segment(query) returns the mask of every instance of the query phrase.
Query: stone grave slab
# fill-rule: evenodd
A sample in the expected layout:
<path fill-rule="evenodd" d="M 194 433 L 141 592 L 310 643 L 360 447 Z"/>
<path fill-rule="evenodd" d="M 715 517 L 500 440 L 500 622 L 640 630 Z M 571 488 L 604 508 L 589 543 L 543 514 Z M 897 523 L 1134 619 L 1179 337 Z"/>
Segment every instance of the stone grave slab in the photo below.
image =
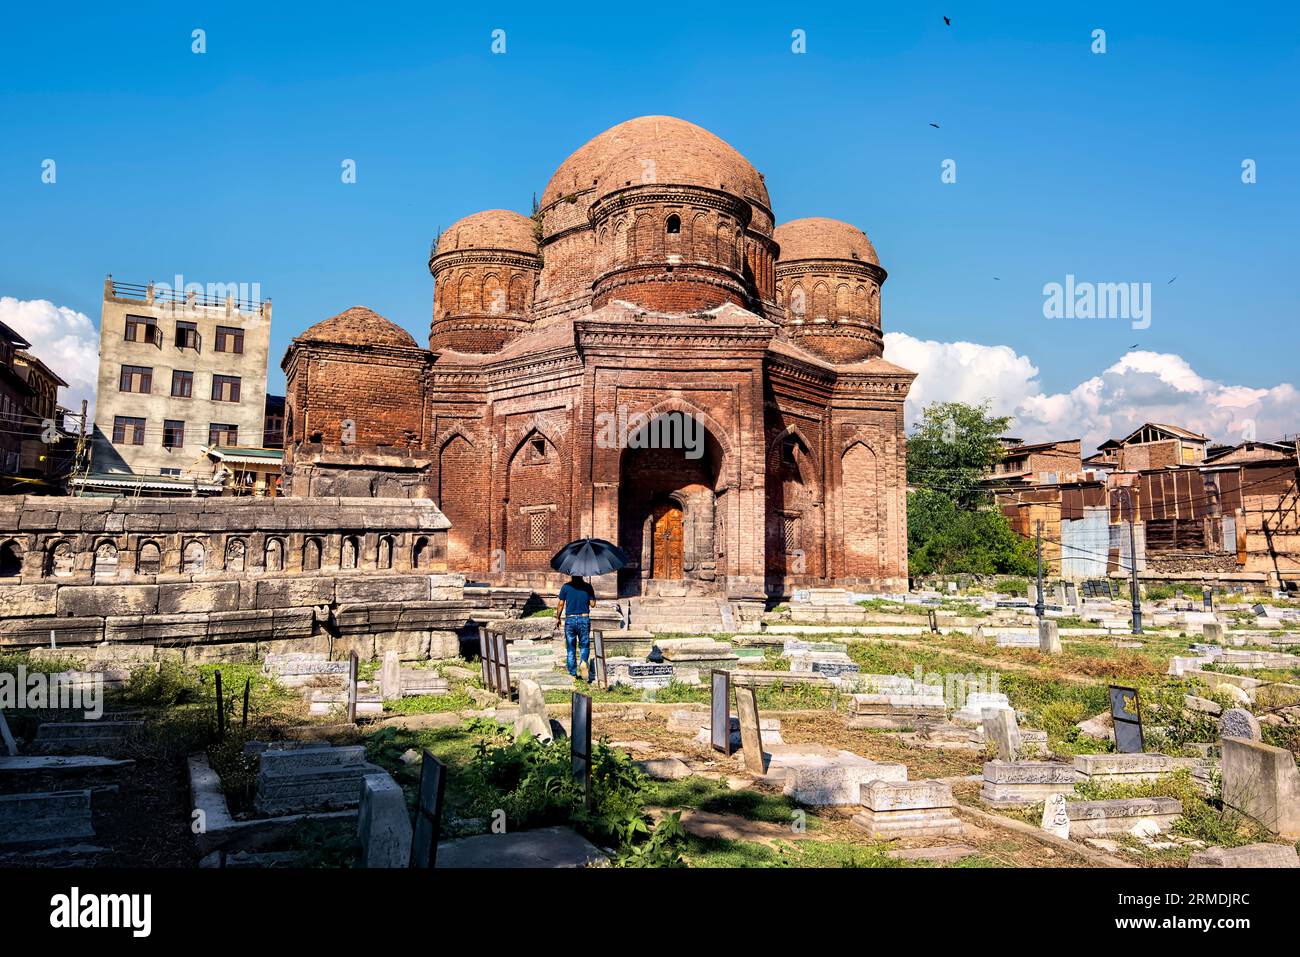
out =
<path fill-rule="evenodd" d="M 1072 795 L 1076 783 L 1082 778 L 1071 765 L 1054 762 L 1019 761 L 1011 762 L 995 760 L 984 764 L 980 799 L 994 808 L 1011 808 L 1044 802 L 1054 794 Z"/>
<path fill-rule="evenodd" d="M 953 712 L 951 721 L 983 725 L 983 713 L 984 709 L 1014 711 L 1011 706 L 1007 695 L 1000 693 L 978 692 L 972 692 L 967 695 L 961 708 Z"/>
<path fill-rule="evenodd" d="M 0 795 L 0 844 L 51 843 L 94 836 L 91 817 L 91 789 L 39 792 Z"/>
<path fill-rule="evenodd" d="M 382 773 L 383 769 L 366 762 L 364 746 L 289 749 L 272 747 L 261 754 L 254 805 L 259 814 L 270 816 L 356 807 L 360 798 L 362 779 L 369 774 Z"/>
<path fill-rule="evenodd" d="M 956 802 L 949 784 L 938 781 L 901 782 L 874 781 L 862 789 L 862 810 L 852 818 L 853 823 L 864 830 L 874 840 L 889 840 L 901 838 L 961 838 L 965 830 L 955 813 Z"/>
<path fill-rule="evenodd" d="M 1196 851 L 1191 855 L 1187 867 L 1194 868 L 1300 868 L 1300 858 L 1294 845 L 1288 844 L 1257 843 L 1236 847 L 1212 847 Z"/>
<path fill-rule="evenodd" d="M 1107 753 L 1076 755 L 1073 760 L 1074 768 L 1083 776 L 1096 783 L 1139 783 L 1153 781 L 1171 775 L 1181 768 L 1192 769 L 1196 763 L 1195 759 L 1173 757 L 1157 753 Z"/>
<path fill-rule="evenodd" d="M 1101 837 L 1129 833 L 1142 821 L 1154 822 L 1159 833 L 1167 832 L 1183 811 L 1182 802 L 1168 797 L 1066 802 L 1071 834 L 1080 838 Z"/>
<path fill-rule="evenodd" d="M 606 855 L 575 831 L 565 827 L 553 827 L 531 830 L 481 835 L 440 843 L 436 863 L 436 869 L 481 868 L 575 868 L 601 866 L 607 862 Z"/>

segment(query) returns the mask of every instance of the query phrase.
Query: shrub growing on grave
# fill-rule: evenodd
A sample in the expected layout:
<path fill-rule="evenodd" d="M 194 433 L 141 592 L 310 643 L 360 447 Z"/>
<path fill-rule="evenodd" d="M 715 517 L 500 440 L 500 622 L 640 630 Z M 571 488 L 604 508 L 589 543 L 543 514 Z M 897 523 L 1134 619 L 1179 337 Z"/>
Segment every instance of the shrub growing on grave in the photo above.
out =
<path fill-rule="evenodd" d="M 156 671 L 150 666 L 142 666 L 133 670 L 123 691 L 123 698 L 132 705 L 169 707 L 194 702 L 201 697 L 200 681 L 196 673 L 176 660 L 163 660 Z"/>
<path fill-rule="evenodd" d="M 545 742 L 533 737 L 522 737 L 504 744 L 481 740 L 463 778 L 470 794 L 467 813 L 489 818 L 502 811 L 511 830 L 570 824 L 600 845 L 616 847 L 616 863 L 628 866 L 675 866 L 680 864 L 680 822 L 672 817 L 656 824 L 642 809 L 649 780 L 628 757 L 602 741 L 593 748 L 591 775 L 591 803 L 588 809 L 582 790 L 573 778 L 569 742 L 560 740 Z"/>

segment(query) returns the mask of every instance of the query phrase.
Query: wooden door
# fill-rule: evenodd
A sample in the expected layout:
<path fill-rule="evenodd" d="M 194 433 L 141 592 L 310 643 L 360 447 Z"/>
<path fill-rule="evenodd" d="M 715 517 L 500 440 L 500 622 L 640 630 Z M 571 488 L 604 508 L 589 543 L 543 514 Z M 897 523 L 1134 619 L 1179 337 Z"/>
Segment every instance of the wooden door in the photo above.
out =
<path fill-rule="evenodd" d="M 652 564 L 652 578 L 664 580 L 680 580 L 683 576 L 684 541 L 682 509 L 675 504 L 666 503 L 655 506 L 653 513 Z"/>

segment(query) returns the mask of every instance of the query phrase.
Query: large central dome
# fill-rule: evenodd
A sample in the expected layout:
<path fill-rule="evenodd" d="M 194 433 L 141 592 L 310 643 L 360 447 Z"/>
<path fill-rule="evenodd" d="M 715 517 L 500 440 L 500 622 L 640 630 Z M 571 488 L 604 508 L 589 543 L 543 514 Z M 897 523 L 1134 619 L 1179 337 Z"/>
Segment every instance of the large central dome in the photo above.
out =
<path fill-rule="evenodd" d="M 629 184 L 655 183 L 702 186 L 730 192 L 770 211 L 771 201 L 762 177 L 746 158 L 718 136 L 688 121 L 668 116 L 645 116 L 625 121 L 594 137 L 568 157 L 555 172 L 542 195 L 540 203 L 544 209 L 559 200 L 594 190 L 597 197 Z"/>

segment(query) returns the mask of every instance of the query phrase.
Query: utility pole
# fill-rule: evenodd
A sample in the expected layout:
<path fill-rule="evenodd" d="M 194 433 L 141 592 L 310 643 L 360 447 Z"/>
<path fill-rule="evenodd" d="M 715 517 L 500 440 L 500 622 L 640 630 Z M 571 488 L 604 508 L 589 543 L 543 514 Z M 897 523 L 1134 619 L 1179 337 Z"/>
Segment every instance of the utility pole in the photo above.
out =
<path fill-rule="evenodd" d="M 1042 554 L 1042 520 L 1036 522 L 1037 584 L 1035 609 L 1036 615 L 1040 620 L 1044 618 L 1045 612 Z"/>
<path fill-rule="evenodd" d="M 1127 504 L 1129 529 L 1131 578 L 1130 582 L 1132 615 L 1132 633 L 1136 635 L 1143 633 L 1140 601 L 1136 562 L 1136 554 L 1134 520 L 1134 510 L 1131 490 L 1127 488 L 1120 488 L 1119 492 L 1122 502 Z"/>

